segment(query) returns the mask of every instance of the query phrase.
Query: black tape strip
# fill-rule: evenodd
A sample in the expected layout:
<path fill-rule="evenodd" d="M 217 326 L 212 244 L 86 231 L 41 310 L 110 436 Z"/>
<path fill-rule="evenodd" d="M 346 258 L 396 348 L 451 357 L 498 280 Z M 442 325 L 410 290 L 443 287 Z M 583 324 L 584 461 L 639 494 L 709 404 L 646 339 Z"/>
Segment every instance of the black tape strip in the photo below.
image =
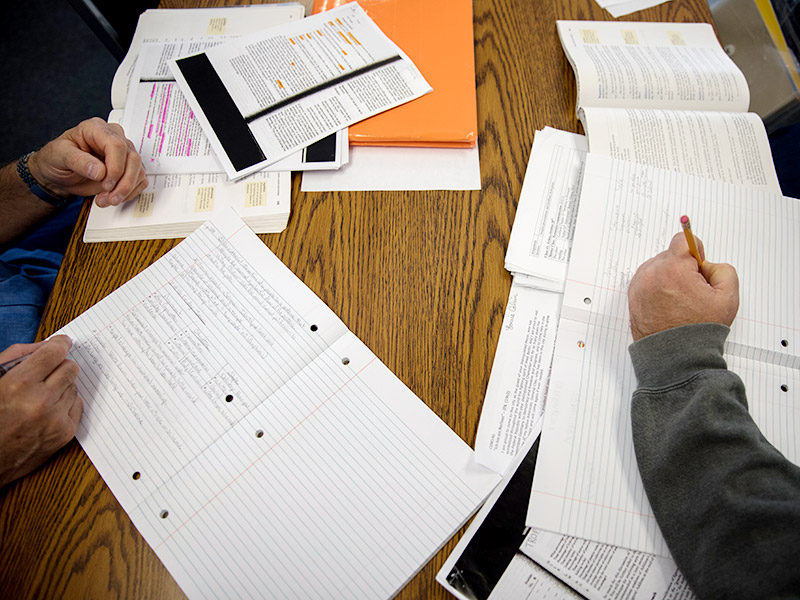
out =
<path fill-rule="evenodd" d="M 175 61 L 198 102 L 233 166 L 238 171 L 267 160 L 251 131 L 207 57 L 205 53 L 201 53 Z"/>
<path fill-rule="evenodd" d="M 290 104 L 315 93 L 356 77 L 368 72 L 373 71 L 389 64 L 402 60 L 402 58 L 399 54 L 377 62 L 366 65 L 337 77 L 333 78 L 294 95 L 285 98 L 251 115 L 244 117 L 247 123 L 254 121 Z"/>

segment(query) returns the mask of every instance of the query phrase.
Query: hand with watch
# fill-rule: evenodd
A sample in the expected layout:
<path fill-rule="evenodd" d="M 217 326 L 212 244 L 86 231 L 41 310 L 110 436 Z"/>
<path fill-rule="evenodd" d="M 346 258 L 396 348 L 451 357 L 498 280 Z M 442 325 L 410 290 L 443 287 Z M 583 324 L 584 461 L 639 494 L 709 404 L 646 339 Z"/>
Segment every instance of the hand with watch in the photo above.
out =
<path fill-rule="evenodd" d="M 17 172 L 33 194 L 57 208 L 65 206 L 76 196 L 95 196 L 95 202 L 99 207 L 115 206 L 134 198 L 148 185 L 141 159 L 131 141 L 126 138 L 122 128 L 116 124 L 110 124 L 97 117 L 82 122 L 50 142 L 38 151 L 23 156 L 17 163 Z"/>

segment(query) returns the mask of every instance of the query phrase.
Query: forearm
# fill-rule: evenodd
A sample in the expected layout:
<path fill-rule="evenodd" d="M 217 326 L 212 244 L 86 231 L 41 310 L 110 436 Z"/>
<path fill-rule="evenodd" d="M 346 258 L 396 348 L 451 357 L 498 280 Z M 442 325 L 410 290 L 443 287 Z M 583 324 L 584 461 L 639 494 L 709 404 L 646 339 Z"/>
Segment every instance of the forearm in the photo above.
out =
<path fill-rule="evenodd" d="M 29 191 L 27 186 L 18 175 L 15 162 L 0 168 L 0 248 L 8 245 L 15 239 L 30 231 L 33 227 L 56 212 L 55 207 L 42 200 Z"/>
<path fill-rule="evenodd" d="M 800 590 L 800 566 L 794 554 L 800 547 L 800 469 L 788 461 L 764 439 L 748 412 L 744 387 L 739 377 L 727 370 L 721 352 L 728 328 L 721 325 L 702 324 L 678 328 L 644 338 L 630 347 L 639 385 L 632 399 L 632 426 L 637 459 L 646 491 L 663 534 L 678 565 L 700 597 L 769 597 Z"/>

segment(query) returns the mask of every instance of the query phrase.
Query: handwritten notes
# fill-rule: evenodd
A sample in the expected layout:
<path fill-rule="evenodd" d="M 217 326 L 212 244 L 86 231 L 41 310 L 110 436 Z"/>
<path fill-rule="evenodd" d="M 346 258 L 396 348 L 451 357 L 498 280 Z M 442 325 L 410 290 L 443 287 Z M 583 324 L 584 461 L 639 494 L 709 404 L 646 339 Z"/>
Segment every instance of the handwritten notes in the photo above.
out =
<path fill-rule="evenodd" d="M 797 354 L 800 314 L 796 309 L 800 290 L 797 259 L 800 254 L 800 201 L 757 190 L 591 155 L 587 157 L 580 208 L 559 326 L 539 454 L 527 523 L 532 526 L 650 553 L 669 554 L 649 506 L 638 474 L 630 429 L 629 404 L 636 381 L 626 353 L 631 340 L 627 307 L 627 286 L 638 265 L 664 249 L 678 228 L 680 214 L 691 214 L 697 235 L 703 239 L 711 261 L 733 263 L 740 275 L 741 305 L 726 347 L 726 358 L 745 382 L 752 415 L 766 437 L 793 462 L 800 461 L 796 439 L 800 413 L 788 400 L 788 391 L 800 384 L 800 360 Z"/>
<path fill-rule="evenodd" d="M 174 250 L 61 330 L 75 341 L 71 356 L 82 368 L 77 387 L 86 404 L 78 440 L 137 527 L 189 597 L 390 597 L 412 576 L 476 508 L 499 478 L 474 462 L 472 451 L 377 359 L 308 288 L 274 257 L 231 210 L 206 223 Z"/>

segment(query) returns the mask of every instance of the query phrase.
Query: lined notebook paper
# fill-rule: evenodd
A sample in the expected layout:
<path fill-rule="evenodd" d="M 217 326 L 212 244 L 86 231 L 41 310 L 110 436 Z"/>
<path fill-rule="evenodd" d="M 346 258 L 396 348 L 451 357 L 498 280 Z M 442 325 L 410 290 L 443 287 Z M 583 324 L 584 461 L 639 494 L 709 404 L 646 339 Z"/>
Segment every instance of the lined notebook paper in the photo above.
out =
<path fill-rule="evenodd" d="M 673 234 L 679 231 L 679 216 L 690 214 L 696 234 L 703 240 L 709 261 L 732 263 L 739 273 L 741 305 L 725 350 L 729 367 L 741 376 L 747 389 L 750 411 L 766 438 L 794 463 L 800 462 L 797 433 L 800 422 L 800 353 L 800 313 L 797 300 L 800 295 L 800 201 L 752 189 L 591 155 L 587 157 L 580 205 L 559 328 L 541 444 L 527 523 L 536 527 L 665 556 L 668 552 L 643 490 L 636 463 L 630 429 L 629 403 L 636 382 L 626 349 L 631 341 L 627 308 L 627 287 L 638 265 L 666 248 Z"/>
<path fill-rule="evenodd" d="M 160 260 L 61 330 L 75 341 L 70 357 L 80 365 L 79 392 L 86 403 L 78 440 L 131 519 L 187 595 L 192 598 L 332 598 L 375 598 L 393 596 L 465 521 L 500 478 L 474 462 L 472 450 L 387 369 L 300 280 L 296 278 L 230 210 L 205 224 Z"/>

